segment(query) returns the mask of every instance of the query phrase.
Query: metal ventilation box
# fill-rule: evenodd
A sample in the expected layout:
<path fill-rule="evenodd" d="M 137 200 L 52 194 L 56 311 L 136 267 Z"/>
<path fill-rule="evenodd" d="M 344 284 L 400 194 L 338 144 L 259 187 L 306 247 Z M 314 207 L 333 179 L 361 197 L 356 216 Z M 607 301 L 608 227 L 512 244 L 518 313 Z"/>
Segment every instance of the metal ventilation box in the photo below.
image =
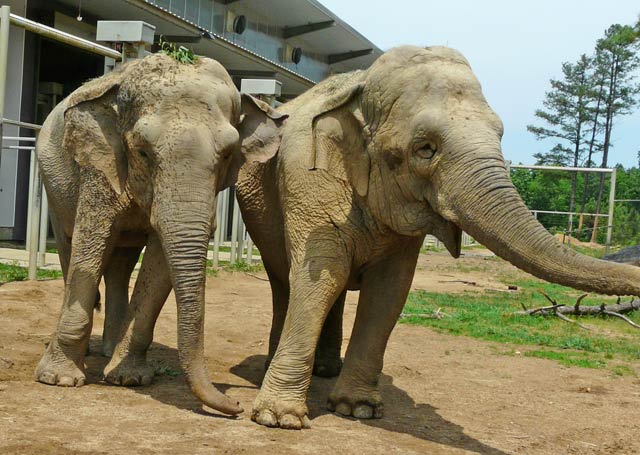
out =
<path fill-rule="evenodd" d="M 254 95 L 280 96 L 282 83 L 274 79 L 241 79 L 241 92 Z"/>
<path fill-rule="evenodd" d="M 153 44 L 154 40 L 155 26 L 142 21 L 97 21 L 97 27 L 96 40 L 106 42 L 117 42 L 138 43 Z"/>

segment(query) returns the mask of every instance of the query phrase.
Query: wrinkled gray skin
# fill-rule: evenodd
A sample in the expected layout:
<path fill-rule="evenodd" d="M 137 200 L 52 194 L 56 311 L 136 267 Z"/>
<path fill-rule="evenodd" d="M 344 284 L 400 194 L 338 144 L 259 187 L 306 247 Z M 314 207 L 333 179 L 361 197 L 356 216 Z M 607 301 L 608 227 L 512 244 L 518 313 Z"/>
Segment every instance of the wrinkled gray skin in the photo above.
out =
<path fill-rule="evenodd" d="M 100 277 L 104 275 L 106 290 L 106 317 L 103 351 L 110 355 L 121 333 L 124 337 L 104 372 L 108 381 L 125 385 L 150 383 L 154 371 L 146 364 L 146 348 L 150 345 L 155 320 L 171 288 L 175 289 L 178 311 L 178 336 L 179 358 L 193 393 L 207 405 L 224 413 L 237 414 L 243 410 L 211 385 L 204 364 L 203 329 L 205 266 L 209 237 L 215 226 L 216 191 L 233 183 L 244 160 L 266 160 L 277 150 L 264 145 L 279 140 L 278 127 L 283 118 L 264 104 L 239 94 L 223 66 L 211 59 L 201 58 L 193 65 L 180 64 L 166 55 L 158 54 L 124 65 L 119 70 L 85 84 L 56 107 L 43 126 L 37 145 L 39 164 L 48 197 L 65 280 L 64 300 L 58 326 L 36 370 L 37 381 L 60 386 L 79 386 L 85 383 L 84 358 L 92 327 L 92 315 Z M 128 282 L 143 245 L 147 250 L 128 306 Z"/>
<path fill-rule="evenodd" d="M 386 343 L 401 311 L 410 288 L 421 243 L 428 232 L 437 236 L 457 258 L 460 250 L 461 229 L 516 266 L 543 279 L 580 289 L 607 294 L 640 295 L 640 269 L 581 256 L 559 244 L 531 215 L 511 183 L 501 152 L 502 123 L 483 98 L 480 85 L 462 54 L 444 47 L 400 47 L 387 52 L 366 71 L 332 77 L 279 109 L 289 114 L 278 155 L 268 163 L 247 165 L 241 171 L 236 188 L 247 227 L 261 254 L 271 281 L 274 311 L 270 348 L 271 362 L 253 407 L 252 419 L 262 425 L 296 429 L 309 426 L 305 403 L 318 339 L 323 336 L 316 359 L 328 375 L 339 370 L 341 308 L 346 290 L 360 290 L 357 314 L 343 366 L 327 404 L 330 410 L 360 418 L 380 418 L 384 412 L 378 385 Z"/>

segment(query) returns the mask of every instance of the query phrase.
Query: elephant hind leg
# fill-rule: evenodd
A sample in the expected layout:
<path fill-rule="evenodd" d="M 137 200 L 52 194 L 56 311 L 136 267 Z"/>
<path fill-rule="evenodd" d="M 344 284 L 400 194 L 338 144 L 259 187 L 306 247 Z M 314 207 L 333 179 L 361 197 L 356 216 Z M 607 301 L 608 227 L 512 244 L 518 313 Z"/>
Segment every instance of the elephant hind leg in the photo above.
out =
<path fill-rule="evenodd" d="M 107 357 L 111 357 L 114 349 L 119 340 L 125 319 L 129 302 L 129 280 L 142 250 L 142 247 L 119 247 L 114 249 L 110 259 L 105 269 L 104 278 L 106 291 L 105 316 L 102 344 L 102 354 Z"/>
<path fill-rule="evenodd" d="M 313 375 L 320 377 L 325 377 L 329 378 L 338 376 L 342 367 L 341 351 L 343 331 L 343 316 L 345 300 L 347 291 L 345 290 L 340 295 L 331 308 L 323 326 L 316 350 L 314 364 Z"/>
<path fill-rule="evenodd" d="M 116 347 L 111 360 L 104 370 L 104 376 L 107 381 L 113 384 L 127 386 L 145 385 L 150 384 L 154 375 L 154 370 L 147 362 L 146 358 L 147 350 L 152 341 L 155 323 L 172 287 L 167 263 L 159 240 L 156 234 L 150 234 L 143 261 L 133 292 L 130 305 L 126 308 L 123 323 L 123 335 Z"/>

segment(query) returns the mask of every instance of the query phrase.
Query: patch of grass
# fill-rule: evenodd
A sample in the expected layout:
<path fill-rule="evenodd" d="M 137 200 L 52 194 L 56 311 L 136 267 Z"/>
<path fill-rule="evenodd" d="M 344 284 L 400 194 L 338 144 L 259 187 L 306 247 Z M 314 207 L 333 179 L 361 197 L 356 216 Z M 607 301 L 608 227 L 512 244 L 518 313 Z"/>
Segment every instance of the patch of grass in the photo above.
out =
<path fill-rule="evenodd" d="M 26 267 L 22 267 L 15 264 L 0 264 L 0 283 L 4 283 L 16 281 L 23 281 L 28 279 L 28 270 Z M 62 277 L 62 271 L 43 269 L 37 269 L 37 279 L 54 279 Z"/>
<path fill-rule="evenodd" d="M 612 373 L 617 376 L 636 376 L 635 372 L 630 366 L 622 364 L 618 364 L 620 365 L 614 365 L 611 369 Z"/>
<path fill-rule="evenodd" d="M 220 261 L 218 268 L 214 268 L 212 260 L 207 260 L 207 274 L 210 276 L 217 276 L 219 270 L 223 270 L 229 272 L 245 272 L 254 273 L 264 271 L 264 266 L 261 262 L 250 264 L 243 261 L 238 261 L 234 263 L 231 263 L 227 261 Z"/>
<path fill-rule="evenodd" d="M 587 331 L 556 318 L 513 314 L 522 309 L 521 304 L 531 308 L 549 305 L 548 301 L 537 291 L 541 290 L 560 303 L 573 304 L 580 293 L 572 289 L 532 279 L 519 279 L 515 281 L 519 288 L 517 293 L 487 292 L 481 294 L 468 292 L 454 295 L 416 291 L 409 294 L 404 313 L 433 313 L 439 309 L 445 315 L 441 320 L 416 317 L 406 317 L 401 322 L 431 327 L 444 332 L 497 342 L 548 347 L 554 350 L 532 351 L 537 353 L 530 356 L 550 358 L 567 365 L 595 368 L 606 366 L 607 360 L 628 361 L 640 360 L 640 339 L 634 329 L 623 321 L 598 317 L 579 317 L 581 322 L 597 329 L 606 325 L 606 330 Z M 598 305 L 604 301 L 613 303 L 612 297 L 590 296 L 583 300 L 582 305 Z M 630 318 L 640 324 L 640 315 L 631 313 Z"/>
<path fill-rule="evenodd" d="M 592 247 L 588 247 L 572 244 L 564 244 L 579 253 L 588 256 L 596 258 L 602 258 L 605 254 L 605 247 L 596 248 Z"/>
<path fill-rule="evenodd" d="M 185 64 L 194 64 L 198 57 L 192 50 L 182 46 L 166 41 L 162 35 L 161 35 L 159 40 L 160 52 L 165 54 L 173 58 L 179 62 Z"/>
<path fill-rule="evenodd" d="M 584 368 L 604 368 L 607 364 L 602 360 L 592 358 L 588 353 L 567 351 L 568 352 L 563 352 L 544 350 L 532 350 L 524 353 L 525 356 L 530 357 L 540 358 L 554 360 L 565 366 L 576 366 Z"/>
<path fill-rule="evenodd" d="M 153 364 L 154 372 L 155 376 L 161 376 L 176 377 L 182 375 L 181 371 L 173 369 L 169 366 L 165 365 L 161 362 Z"/>

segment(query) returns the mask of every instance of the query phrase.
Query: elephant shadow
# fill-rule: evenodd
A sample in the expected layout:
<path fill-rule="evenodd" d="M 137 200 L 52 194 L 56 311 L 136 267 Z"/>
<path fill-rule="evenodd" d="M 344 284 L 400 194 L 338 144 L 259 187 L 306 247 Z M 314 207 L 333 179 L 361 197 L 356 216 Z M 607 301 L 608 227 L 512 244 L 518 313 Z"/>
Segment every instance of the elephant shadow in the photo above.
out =
<path fill-rule="evenodd" d="M 407 434 L 417 438 L 451 447 L 488 455 L 507 455 L 503 451 L 489 446 L 464 433 L 463 427 L 447 420 L 438 414 L 437 409 L 429 404 L 417 403 L 403 390 L 393 384 L 393 378 L 383 373 L 380 379 L 383 398 L 387 404 L 385 416 L 381 419 L 359 420 L 363 424 L 393 432 Z M 308 394 L 307 403 L 311 419 L 331 413 L 326 409 L 326 400 L 335 382 L 335 378 L 328 379 L 313 376 Z M 264 372 L 263 367 L 267 356 L 261 355 L 252 355 L 230 369 L 232 373 L 252 383 L 258 388 L 261 384 Z M 352 420 L 356 420 L 349 417 L 343 417 Z"/>
<path fill-rule="evenodd" d="M 154 341 L 151 345 L 148 352 L 148 361 L 154 367 L 155 373 L 153 383 L 147 386 L 129 387 L 129 389 L 137 393 L 148 396 L 159 402 L 196 413 L 216 417 L 228 419 L 236 419 L 232 416 L 227 416 L 217 413 L 211 413 L 203 409 L 202 403 L 193 395 L 183 376 L 179 361 L 177 349 Z M 103 384 L 109 387 L 116 387 L 105 382 L 102 376 L 102 372 L 109 361 L 107 357 L 101 356 L 101 336 L 92 336 L 90 343 L 90 353 L 85 358 L 88 382 Z M 230 387 L 237 387 L 237 385 L 217 384 L 214 386 L 223 391 Z"/>

